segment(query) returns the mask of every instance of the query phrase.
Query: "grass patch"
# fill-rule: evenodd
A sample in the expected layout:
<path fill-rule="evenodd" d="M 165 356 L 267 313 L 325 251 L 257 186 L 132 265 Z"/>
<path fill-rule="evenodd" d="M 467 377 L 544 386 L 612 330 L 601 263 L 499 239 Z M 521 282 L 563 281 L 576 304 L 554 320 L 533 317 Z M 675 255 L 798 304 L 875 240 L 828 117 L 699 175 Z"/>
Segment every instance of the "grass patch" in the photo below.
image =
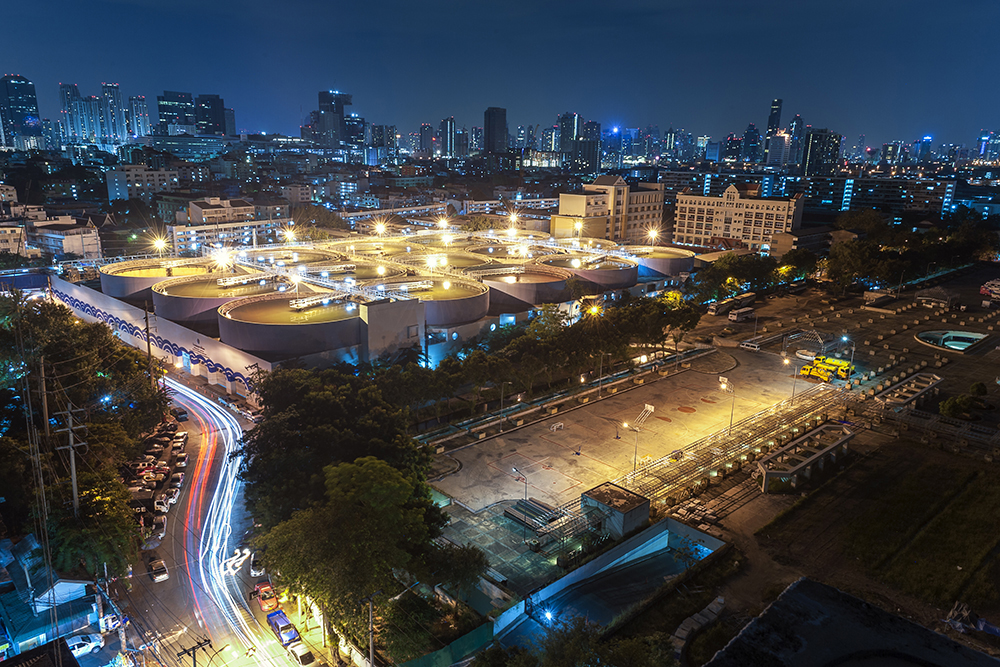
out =
<path fill-rule="evenodd" d="M 696 635 L 687 648 L 687 662 L 691 665 L 702 665 L 706 663 L 734 637 L 738 634 L 740 627 L 727 623 L 722 619 L 708 628 Z"/>
<path fill-rule="evenodd" d="M 863 513 L 850 523 L 846 537 L 845 551 L 858 559 L 870 571 L 874 571 L 896 555 L 929 520 L 941 511 L 974 477 L 976 473 L 963 473 L 946 469 L 934 464 L 925 464 L 909 474 L 886 485 Z"/>
<path fill-rule="evenodd" d="M 884 578 L 886 582 L 903 591 L 943 606 L 949 606 L 982 565 L 1000 540 L 1000 534 L 995 530 L 997 516 L 1000 511 L 1000 478 L 991 472 L 979 472 L 962 492 L 930 521 L 902 551 L 884 567 Z"/>

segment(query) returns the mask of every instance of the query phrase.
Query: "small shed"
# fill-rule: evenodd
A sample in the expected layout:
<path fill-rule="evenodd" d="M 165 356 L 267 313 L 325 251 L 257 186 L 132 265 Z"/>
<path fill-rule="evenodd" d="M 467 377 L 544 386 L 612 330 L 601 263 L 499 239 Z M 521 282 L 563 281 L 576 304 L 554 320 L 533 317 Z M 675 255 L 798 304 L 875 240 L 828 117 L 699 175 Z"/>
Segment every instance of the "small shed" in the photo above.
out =
<path fill-rule="evenodd" d="M 959 296 L 956 292 L 940 287 L 934 287 L 916 292 L 916 303 L 926 307 L 937 308 L 941 307 L 949 309 L 958 303 Z"/>
<path fill-rule="evenodd" d="M 610 482 L 606 482 L 583 493 L 581 497 L 581 503 L 584 509 L 592 507 L 601 509 L 609 515 L 604 519 L 604 529 L 616 538 L 620 538 L 646 523 L 650 516 L 650 500 L 645 497 Z"/>

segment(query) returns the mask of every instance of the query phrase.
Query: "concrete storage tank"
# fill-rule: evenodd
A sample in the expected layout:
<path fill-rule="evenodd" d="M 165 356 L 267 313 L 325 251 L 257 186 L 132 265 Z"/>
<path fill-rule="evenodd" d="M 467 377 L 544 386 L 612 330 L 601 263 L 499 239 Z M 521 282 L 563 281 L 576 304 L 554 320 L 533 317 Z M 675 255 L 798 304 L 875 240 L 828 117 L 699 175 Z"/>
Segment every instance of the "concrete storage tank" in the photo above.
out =
<path fill-rule="evenodd" d="M 483 283 L 490 288 L 490 308 L 494 314 L 505 312 L 520 312 L 545 303 L 559 303 L 572 298 L 566 282 L 573 274 L 566 270 L 553 267 L 534 264 L 509 266 L 506 273 L 492 273 L 482 276 Z M 496 267 L 497 271 L 506 267 Z"/>
<path fill-rule="evenodd" d="M 218 326 L 222 342 L 242 350 L 269 359 L 289 358 L 360 345 L 362 339 L 359 311 L 356 303 L 332 296 L 328 304 L 321 303 L 301 311 L 292 309 L 288 302 L 305 294 L 275 293 L 229 302 L 218 309 Z"/>
<path fill-rule="evenodd" d="M 519 262 L 560 252 L 551 248 L 531 244 L 528 240 L 523 243 L 493 243 L 468 248 L 468 252 L 485 256 L 497 262 Z"/>
<path fill-rule="evenodd" d="M 472 245 L 476 245 L 481 242 L 476 238 L 467 233 L 457 232 L 435 232 L 433 233 L 422 233 L 415 236 L 416 241 L 430 250 L 434 251 L 463 249 Z"/>
<path fill-rule="evenodd" d="M 314 275 L 318 275 L 322 278 L 337 281 L 346 281 L 361 282 L 399 276 L 404 273 L 401 269 L 372 262 L 356 262 L 349 259 L 335 264 L 322 264 L 309 271 Z"/>
<path fill-rule="evenodd" d="M 631 246 L 624 249 L 634 256 L 639 265 L 639 277 L 653 277 L 676 276 L 683 272 L 693 272 L 695 253 L 684 249 L 656 246 Z"/>
<path fill-rule="evenodd" d="M 190 259 L 162 258 L 145 259 L 109 264 L 100 267 L 101 290 L 106 295 L 139 303 L 151 300 L 152 296 L 151 288 L 155 284 L 170 278 L 185 276 L 202 275 L 221 271 L 212 259 L 207 257 Z"/>
<path fill-rule="evenodd" d="M 424 304 L 426 325 L 445 328 L 478 320 L 489 314 L 490 294 L 488 287 L 476 281 L 432 276 L 417 276 L 409 278 L 399 278 L 385 281 L 367 283 L 367 287 L 378 289 L 377 285 L 383 285 L 386 290 L 408 294 L 418 299 Z"/>
<path fill-rule="evenodd" d="M 406 254 L 392 257 L 392 259 L 418 268 L 459 269 L 459 270 L 488 264 L 491 260 L 485 256 L 473 253 L 458 251 L 450 251 L 448 252 L 423 252 Z"/>
<path fill-rule="evenodd" d="M 335 252 L 309 246 L 290 246 L 286 247 L 261 249 L 244 249 L 237 254 L 241 260 L 250 262 L 264 270 L 270 265 L 280 265 L 291 267 L 303 265 L 307 266 L 335 262 L 341 259 L 341 255 Z"/>
<path fill-rule="evenodd" d="M 277 290 L 277 282 L 263 274 L 258 278 L 251 274 L 245 274 L 238 276 L 215 273 L 205 275 L 187 276 L 161 281 L 152 287 L 152 301 L 157 316 L 182 324 L 209 325 L 209 331 L 214 334 L 218 319 L 216 310 L 224 304 L 234 300 L 256 295 L 272 293 Z M 218 280 L 228 278 L 240 278 L 249 281 L 242 284 L 232 285 L 219 285 Z"/>
<path fill-rule="evenodd" d="M 361 241 L 345 241 L 336 243 L 330 246 L 332 250 L 354 255 L 369 255 L 379 257 L 386 257 L 414 252 L 419 252 L 425 249 L 419 242 L 406 239 L 395 239 L 383 241 L 367 240 Z"/>
<path fill-rule="evenodd" d="M 581 252 L 588 252 L 616 248 L 617 244 L 610 240 L 585 237 L 582 238 L 570 237 L 552 239 L 555 243 L 566 248 L 568 251 L 577 250 Z"/>
<path fill-rule="evenodd" d="M 534 263 L 541 265 L 568 270 L 585 283 L 589 283 L 594 291 L 603 291 L 626 288 L 635 285 L 638 279 L 638 265 L 635 261 L 614 256 L 577 253 L 570 253 L 563 255 L 555 255 L 538 259 Z"/>

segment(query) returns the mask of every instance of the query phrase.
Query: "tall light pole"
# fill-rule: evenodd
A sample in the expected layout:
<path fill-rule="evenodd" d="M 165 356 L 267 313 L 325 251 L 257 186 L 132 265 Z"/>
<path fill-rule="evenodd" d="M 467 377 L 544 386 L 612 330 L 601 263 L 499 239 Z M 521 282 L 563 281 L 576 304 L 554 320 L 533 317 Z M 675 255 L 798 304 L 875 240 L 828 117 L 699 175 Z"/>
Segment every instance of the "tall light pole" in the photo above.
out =
<path fill-rule="evenodd" d="M 793 384 L 791 398 L 791 403 L 794 404 L 795 392 L 797 377 L 799 373 L 799 368 L 797 364 L 793 365 L 793 369 L 794 367 Z M 787 367 L 791 362 L 786 356 L 783 360 L 783 362 Z"/>
<path fill-rule="evenodd" d="M 524 484 L 524 499 L 526 503 L 528 499 L 528 483 L 527 479 L 526 474 L 514 467 L 512 469 L 515 473 L 521 477 Z M 526 544 L 526 523 L 522 521 L 522 542 Z"/>
<path fill-rule="evenodd" d="M 842 342 L 851 342 L 852 351 L 849 369 L 848 370 L 848 380 L 853 376 L 854 368 L 854 360 L 856 348 L 856 344 L 854 341 L 850 341 L 847 336 L 842 336 Z"/>
<path fill-rule="evenodd" d="M 574 227 L 577 234 L 578 243 L 582 238 L 582 230 L 583 224 L 580 220 L 574 223 Z"/>
<path fill-rule="evenodd" d="M 651 229 L 647 232 L 651 245 L 655 245 L 656 239 L 658 235 L 658 229 Z"/>
<path fill-rule="evenodd" d="M 721 390 L 732 395 L 732 400 L 730 420 L 729 428 L 727 434 L 731 436 L 731 432 L 733 424 L 735 401 L 735 390 L 732 382 L 725 377 L 720 376 L 719 379 Z"/>
<path fill-rule="evenodd" d="M 623 423 L 623 428 L 629 430 L 633 431 L 635 434 L 634 455 L 633 462 L 633 474 L 637 468 L 637 454 L 638 438 L 639 428 L 635 426 L 631 426 L 627 423 Z"/>
<path fill-rule="evenodd" d="M 503 421 L 504 415 L 503 408 L 504 390 L 506 385 L 512 383 L 509 381 L 502 381 L 501 384 L 500 410 L 499 425 L 499 430 L 501 434 L 503 431 Z"/>

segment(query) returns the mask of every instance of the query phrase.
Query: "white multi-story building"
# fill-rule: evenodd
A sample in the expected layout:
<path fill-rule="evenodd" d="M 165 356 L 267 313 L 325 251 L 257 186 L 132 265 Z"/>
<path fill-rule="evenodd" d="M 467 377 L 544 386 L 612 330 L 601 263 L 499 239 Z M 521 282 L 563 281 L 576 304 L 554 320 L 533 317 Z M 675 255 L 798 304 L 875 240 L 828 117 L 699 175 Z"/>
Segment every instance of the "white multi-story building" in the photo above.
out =
<path fill-rule="evenodd" d="M 800 229 L 804 203 L 803 195 L 799 193 L 787 199 L 760 197 L 760 184 L 743 183 L 730 185 L 720 197 L 696 195 L 686 188 L 678 194 L 673 235 L 673 242 L 710 247 L 727 241 L 718 239 L 734 239 L 753 250 L 769 251 L 776 233 L 794 231 Z"/>
<path fill-rule="evenodd" d="M 4 184 L 0 184 L 0 202 L 13 203 L 18 203 L 16 188 L 13 186 Z"/>
<path fill-rule="evenodd" d="M 303 204 L 312 202 L 314 198 L 314 187 L 310 184 L 304 184 L 298 183 L 296 184 L 281 185 L 280 190 L 281 196 L 292 204 Z"/>
<path fill-rule="evenodd" d="M 213 246 L 218 245 L 227 247 L 244 246 L 253 246 L 285 242 L 288 238 L 286 233 L 292 223 L 287 219 L 251 220 L 244 221 L 222 222 L 212 224 L 188 225 L 167 225 L 168 242 L 175 252 L 182 254 L 199 254 L 204 246 Z"/>
<path fill-rule="evenodd" d="M 141 199 L 150 202 L 154 194 L 161 192 L 172 192 L 177 189 L 179 178 L 178 172 L 173 170 L 158 170 L 150 169 L 142 165 L 123 165 L 106 173 L 106 179 L 108 187 L 108 196 L 110 202 L 121 199 Z"/>
<path fill-rule="evenodd" d="M 253 204 L 241 199 L 224 199 L 216 197 L 211 197 L 204 200 L 191 201 L 188 206 L 188 222 L 193 225 L 211 224 L 232 222 L 251 221 L 255 219 L 255 210 Z"/>
<path fill-rule="evenodd" d="M 25 255 L 26 241 L 26 232 L 23 226 L 18 224 L 12 224 L 8 225 L 0 225 L 0 254 L 5 253 L 20 255 Z"/>
<path fill-rule="evenodd" d="M 647 243 L 650 231 L 661 232 L 664 207 L 664 185 L 660 183 L 640 183 L 632 187 L 619 176 L 600 176 L 591 184 L 585 184 L 583 193 L 561 194 L 559 198 L 559 213 L 551 217 L 550 233 L 556 237 L 582 236 L 634 243 Z"/>
<path fill-rule="evenodd" d="M 35 221 L 26 226 L 27 244 L 48 254 L 57 255 L 73 254 L 84 259 L 100 259 L 102 255 L 101 243 L 97 228 L 91 223 L 79 226 L 70 215 Z"/>

